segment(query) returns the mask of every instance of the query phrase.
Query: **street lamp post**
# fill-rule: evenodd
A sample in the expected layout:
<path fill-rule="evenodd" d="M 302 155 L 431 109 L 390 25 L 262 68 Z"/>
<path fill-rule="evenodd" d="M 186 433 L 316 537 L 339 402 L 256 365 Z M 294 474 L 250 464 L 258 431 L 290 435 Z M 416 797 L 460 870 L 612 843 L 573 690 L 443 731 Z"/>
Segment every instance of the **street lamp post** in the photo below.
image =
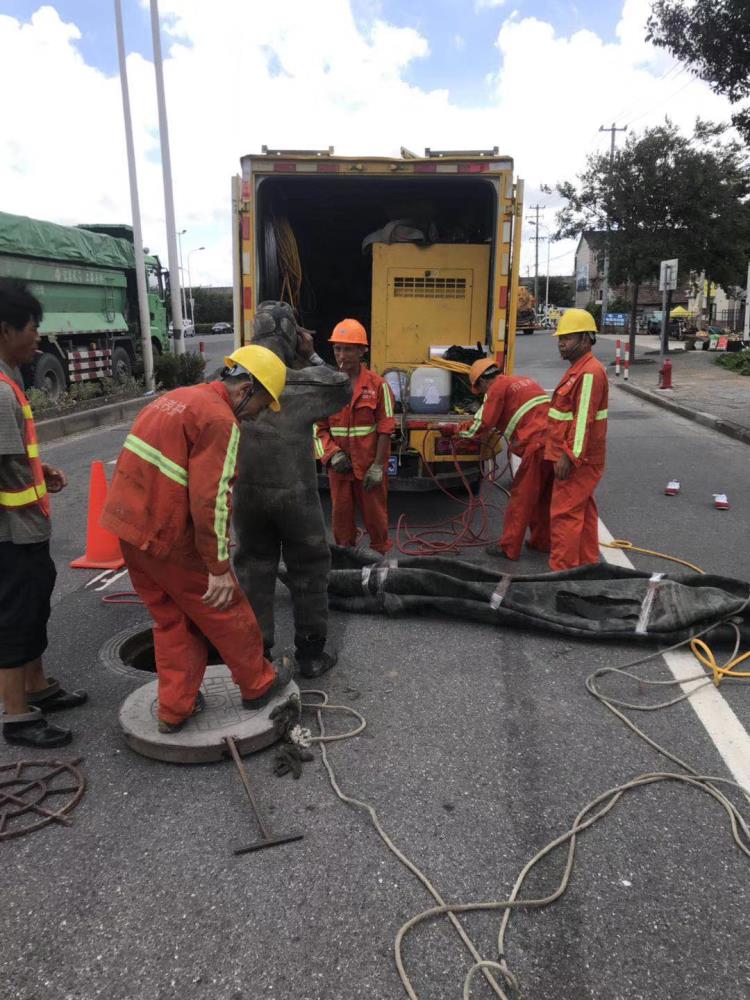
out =
<path fill-rule="evenodd" d="M 190 258 L 193 253 L 200 251 L 205 250 L 205 246 L 201 246 L 188 252 L 187 257 L 187 266 L 188 280 L 189 296 L 191 321 L 193 329 L 193 333 L 195 333 L 194 308 L 194 301 L 192 293 L 192 283 L 190 265 Z"/>
<path fill-rule="evenodd" d="M 187 233 L 186 229 L 177 232 L 179 264 L 180 278 L 180 287 L 183 317 L 187 316 L 187 311 L 185 293 L 185 289 L 183 281 L 184 270 L 181 240 L 181 236 Z"/>

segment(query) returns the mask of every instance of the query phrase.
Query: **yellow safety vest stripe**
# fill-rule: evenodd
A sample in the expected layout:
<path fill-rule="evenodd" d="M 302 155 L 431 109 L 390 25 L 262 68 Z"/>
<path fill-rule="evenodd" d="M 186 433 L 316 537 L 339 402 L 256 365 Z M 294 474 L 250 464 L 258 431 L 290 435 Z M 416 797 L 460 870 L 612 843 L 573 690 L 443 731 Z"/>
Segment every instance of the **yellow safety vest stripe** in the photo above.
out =
<path fill-rule="evenodd" d="M 595 417 L 596 421 L 604 420 L 608 419 L 608 410 L 604 409 L 596 412 Z"/>
<path fill-rule="evenodd" d="M 540 395 L 529 400 L 523 404 L 517 409 L 508 422 L 504 432 L 504 436 L 507 440 L 511 439 L 520 420 L 532 409 L 541 404 L 549 402 L 549 396 L 545 395 Z"/>
<path fill-rule="evenodd" d="M 39 446 L 37 443 L 27 444 L 27 454 L 29 458 L 39 458 Z"/>
<path fill-rule="evenodd" d="M 581 393 L 578 410 L 576 416 L 576 423 L 573 447 L 573 456 L 576 458 L 580 457 L 583 447 L 593 384 L 593 374 L 589 372 L 583 374 Z"/>
<path fill-rule="evenodd" d="M 47 488 L 45 483 L 38 486 L 33 486 L 16 491 L 0 491 L 0 507 L 13 508 L 19 508 L 33 504 L 47 494 Z"/>
<path fill-rule="evenodd" d="M 188 483 L 188 475 L 187 470 L 181 467 L 168 458 L 155 448 L 133 434 L 129 434 L 124 443 L 123 447 L 155 467 L 165 476 L 180 485 L 187 487 Z"/>
<path fill-rule="evenodd" d="M 22 408 L 22 413 L 25 419 L 33 419 L 33 412 L 30 404 L 23 404 L 21 408 Z"/>
<path fill-rule="evenodd" d="M 574 417 L 573 413 L 560 411 L 552 407 L 549 408 L 548 415 L 550 419 L 561 421 L 572 421 Z"/>
<path fill-rule="evenodd" d="M 476 412 L 474 419 L 471 425 L 467 430 L 459 432 L 458 436 L 467 439 L 472 438 L 478 431 L 481 425 L 484 406 L 484 401 Z"/>
<path fill-rule="evenodd" d="M 227 560 L 229 556 L 229 545 L 228 528 L 229 512 L 228 499 L 230 487 L 230 481 L 234 474 L 236 468 L 239 437 L 239 429 L 235 424 L 232 428 L 216 497 L 214 523 L 214 528 L 217 539 L 217 557 L 219 561 Z"/>
<path fill-rule="evenodd" d="M 325 450 L 322 441 L 320 440 L 318 428 L 317 424 L 313 424 L 313 437 L 315 454 L 316 458 L 321 459 L 324 457 Z"/>
<path fill-rule="evenodd" d="M 393 402 L 390 389 L 387 383 L 383 383 L 382 388 L 385 413 L 388 418 L 392 417 L 394 414 Z"/>
<path fill-rule="evenodd" d="M 341 426 L 332 426 L 328 429 L 333 437 L 362 437 L 375 432 L 376 428 L 375 425 L 368 426 L 360 425 L 358 426 L 345 427 Z"/>

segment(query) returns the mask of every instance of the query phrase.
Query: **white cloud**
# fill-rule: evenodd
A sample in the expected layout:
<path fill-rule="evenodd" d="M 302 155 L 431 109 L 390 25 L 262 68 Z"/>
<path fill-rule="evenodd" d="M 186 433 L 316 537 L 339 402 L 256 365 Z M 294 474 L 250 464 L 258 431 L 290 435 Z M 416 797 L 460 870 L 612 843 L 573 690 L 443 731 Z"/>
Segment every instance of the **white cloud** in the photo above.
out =
<path fill-rule="evenodd" d="M 239 157 L 262 147 L 322 148 L 332 144 L 342 154 L 397 154 L 402 143 L 410 148 L 485 148 L 496 144 L 515 159 L 517 172 L 527 180 L 527 203 L 554 201 L 539 195 L 539 185 L 572 177 L 582 166 L 587 152 L 602 147 L 609 137 L 598 134 L 598 125 L 633 121 L 637 128 L 660 121 L 667 112 L 680 127 L 690 128 L 697 114 L 716 121 L 728 117 L 728 105 L 642 39 L 649 0 L 625 0 L 615 41 L 606 43 L 590 30 L 559 37 L 549 23 L 512 13 L 499 28 L 497 67 L 473 108 L 457 107 L 446 89 L 427 91 L 405 82 L 412 62 L 429 57 L 429 41 L 416 30 L 376 19 L 365 29 L 357 25 L 348 0 L 276 0 L 271 4 L 249 4 L 244 0 L 160 0 L 177 222 L 187 230 L 183 251 L 205 244 L 207 249 L 191 258 L 195 282 L 230 282 L 229 177 L 238 170 Z M 24 99 L 6 100 L 0 137 L 0 209 L 64 222 L 129 220 L 130 214 L 119 82 L 86 64 L 75 46 L 85 25 L 66 25 L 51 6 L 45 6 L 27 23 L 0 15 L 0 43 L 5 81 L 18 81 Z M 136 54 L 128 58 L 145 241 L 154 249 L 164 252 L 163 209 L 153 65 Z M 571 268 L 565 258 L 552 266 L 559 273 Z M 566 248 L 554 246 L 553 257 Z"/>
<path fill-rule="evenodd" d="M 478 11 L 503 7 L 508 0 L 475 0 L 475 9 Z"/>
<path fill-rule="evenodd" d="M 465 49 L 466 45 L 466 40 L 461 34 L 457 34 L 454 36 L 453 43 L 455 49 L 460 51 Z"/>

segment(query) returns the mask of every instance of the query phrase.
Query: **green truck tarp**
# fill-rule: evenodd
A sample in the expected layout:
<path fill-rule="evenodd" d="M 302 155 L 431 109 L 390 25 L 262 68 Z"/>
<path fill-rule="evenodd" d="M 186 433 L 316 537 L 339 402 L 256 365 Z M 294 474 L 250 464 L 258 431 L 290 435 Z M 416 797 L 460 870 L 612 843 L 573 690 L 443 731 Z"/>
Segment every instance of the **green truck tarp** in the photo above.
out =
<path fill-rule="evenodd" d="M 133 245 L 126 240 L 75 228 L 37 220 L 27 217 L 0 212 L 0 253 L 61 262 L 67 262 L 95 266 L 133 269 L 135 261 Z"/>

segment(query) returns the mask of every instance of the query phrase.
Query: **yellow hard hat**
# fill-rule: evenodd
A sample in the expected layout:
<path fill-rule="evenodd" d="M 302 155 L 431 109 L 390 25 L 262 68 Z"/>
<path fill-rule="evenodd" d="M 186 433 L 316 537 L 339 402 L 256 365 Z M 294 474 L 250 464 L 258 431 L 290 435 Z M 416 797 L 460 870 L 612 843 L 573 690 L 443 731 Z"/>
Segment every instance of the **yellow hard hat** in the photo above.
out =
<path fill-rule="evenodd" d="M 224 358 L 225 365 L 231 369 L 238 366 L 256 379 L 261 386 L 269 392 L 273 400 L 269 408 L 276 412 L 280 410 L 279 398 L 285 388 L 287 369 L 283 362 L 269 349 L 259 345 L 248 345 L 239 348 Z"/>
<path fill-rule="evenodd" d="M 586 310 L 575 308 L 568 308 L 560 318 L 556 328 L 552 335 L 555 336 L 560 336 L 578 333 L 597 333 L 597 329 L 595 320 L 592 314 Z"/>

